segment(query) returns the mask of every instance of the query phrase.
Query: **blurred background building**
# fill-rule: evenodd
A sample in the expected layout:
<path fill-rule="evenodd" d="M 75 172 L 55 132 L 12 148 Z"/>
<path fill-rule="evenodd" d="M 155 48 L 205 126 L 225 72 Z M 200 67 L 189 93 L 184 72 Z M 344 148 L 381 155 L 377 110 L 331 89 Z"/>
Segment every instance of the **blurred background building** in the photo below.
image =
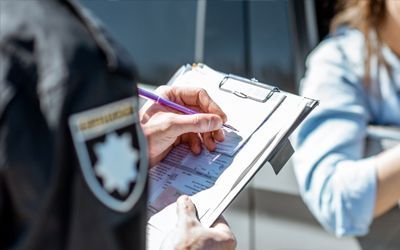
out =
<path fill-rule="evenodd" d="M 298 83 L 304 73 L 305 58 L 309 52 L 327 33 L 334 3 L 330 1 L 298 0 L 219 1 L 215 0 L 153 0 L 149 1 L 131 0 L 110 1 L 102 0 L 80 0 L 101 19 L 108 30 L 128 51 L 135 61 L 140 77 L 140 82 L 153 85 L 160 85 L 166 83 L 176 70 L 185 63 L 202 62 L 217 70 L 255 78 L 262 82 L 275 85 L 286 91 L 297 92 Z M 269 166 L 265 166 L 256 177 L 225 212 L 225 216 L 237 237 L 239 249 L 247 250 L 262 249 L 278 250 L 289 249 L 319 249 L 330 250 L 343 249 L 350 250 L 361 249 L 356 240 L 351 238 L 338 239 L 324 231 L 312 216 L 300 198 L 290 161 L 277 177 Z"/>

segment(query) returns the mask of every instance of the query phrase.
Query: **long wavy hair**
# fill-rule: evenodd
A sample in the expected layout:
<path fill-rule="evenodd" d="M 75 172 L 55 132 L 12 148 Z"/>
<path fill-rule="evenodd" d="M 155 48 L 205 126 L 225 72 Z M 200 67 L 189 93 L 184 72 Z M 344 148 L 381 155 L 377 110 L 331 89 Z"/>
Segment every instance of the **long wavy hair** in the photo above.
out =
<path fill-rule="evenodd" d="M 331 23 L 330 29 L 333 34 L 340 26 L 345 26 L 358 29 L 364 34 L 365 42 L 365 70 L 364 81 L 365 87 L 370 88 L 370 83 L 371 57 L 376 56 L 379 64 L 384 65 L 389 70 L 391 69 L 384 59 L 381 52 L 382 42 L 380 33 L 380 29 L 385 20 L 386 12 L 386 0 L 339 0 L 336 9 L 337 13 Z"/>

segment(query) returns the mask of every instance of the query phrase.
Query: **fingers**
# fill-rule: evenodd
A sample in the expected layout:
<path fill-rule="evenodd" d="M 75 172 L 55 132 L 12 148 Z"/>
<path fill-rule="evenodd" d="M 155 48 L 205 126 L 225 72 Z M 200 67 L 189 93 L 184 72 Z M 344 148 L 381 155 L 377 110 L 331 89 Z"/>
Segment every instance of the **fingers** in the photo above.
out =
<path fill-rule="evenodd" d="M 227 120 L 226 115 L 219 106 L 215 103 L 204 89 L 193 87 L 174 87 L 164 86 L 157 89 L 157 92 L 161 95 L 163 95 L 172 101 L 177 102 L 186 106 L 196 106 L 200 108 L 202 112 L 215 114 L 221 117 L 224 124 Z"/>
<path fill-rule="evenodd" d="M 179 136 L 183 134 L 191 132 L 196 133 L 203 133 L 203 142 L 207 149 L 211 151 L 216 148 L 215 140 L 221 142 L 224 140 L 224 135 L 220 125 L 220 121 L 214 117 L 210 116 L 203 116 L 199 115 L 183 117 L 181 116 L 174 116 L 170 118 L 174 120 L 168 124 L 172 126 L 171 128 L 172 136 Z M 204 89 L 189 87 L 180 87 L 160 86 L 156 91 L 159 95 L 170 100 L 184 105 L 192 109 L 214 114 L 220 117 L 222 123 L 226 122 L 227 119 L 225 114 L 221 109 L 210 97 Z M 194 147 L 193 153 L 198 152 L 196 144 L 193 140 L 190 145 Z"/>
<path fill-rule="evenodd" d="M 166 123 L 169 136 L 174 137 L 178 137 L 185 134 L 190 133 L 191 135 L 185 140 L 191 148 L 192 152 L 198 155 L 201 151 L 201 141 L 196 133 L 201 133 L 205 147 L 210 151 L 215 150 L 216 146 L 216 141 L 220 141 L 220 142 L 224 140 L 224 135 L 221 129 L 222 125 L 222 120 L 218 116 L 211 114 L 182 115 L 170 113 L 168 119 L 170 121 Z"/>
<path fill-rule="evenodd" d="M 186 115 L 182 115 L 170 113 L 168 119 L 167 117 L 168 123 L 168 129 L 172 136 L 179 136 L 183 134 L 192 132 L 193 133 L 204 133 L 214 131 L 222 128 L 222 121 L 220 117 L 216 115 L 212 114 L 206 114 Z"/>
<path fill-rule="evenodd" d="M 216 147 L 216 142 L 215 144 L 214 138 L 212 132 L 208 132 L 203 134 L 203 142 L 206 148 L 210 151 L 214 151 Z"/>
<path fill-rule="evenodd" d="M 227 222 L 222 215 L 214 222 L 213 226 L 212 224 L 212 228 L 213 228 L 220 231 L 231 232 L 230 228 Z"/>
<path fill-rule="evenodd" d="M 222 120 L 218 116 L 211 114 L 184 115 L 171 114 L 171 118 L 172 120 L 170 130 L 172 134 L 170 136 L 179 136 L 183 134 L 190 133 L 202 133 L 203 141 L 206 148 L 210 151 L 215 150 L 216 146 L 215 139 L 222 141 L 223 139 L 223 132 L 215 132 L 217 138 L 214 139 L 214 135 L 213 131 L 221 130 L 222 124 Z M 199 154 L 201 150 L 201 142 L 198 137 L 192 136 L 190 142 L 189 140 L 189 145 L 195 154 Z"/>
<path fill-rule="evenodd" d="M 187 217 L 197 218 L 196 215 L 196 209 L 194 204 L 187 195 L 181 195 L 177 200 L 177 211 L 178 217 L 186 218 Z"/>
<path fill-rule="evenodd" d="M 207 150 L 212 151 L 216 150 L 217 144 L 216 146 L 216 141 L 223 141 L 223 135 L 221 140 L 221 138 L 215 138 L 218 133 L 219 129 L 218 131 L 209 132 L 202 134 L 202 141 L 199 135 L 195 133 L 189 133 L 182 136 L 182 140 L 181 141 L 182 143 L 186 143 L 190 148 L 192 152 L 196 155 L 200 154 L 202 149 L 202 147 L 203 143 Z"/>
<path fill-rule="evenodd" d="M 222 129 L 218 129 L 220 130 L 213 131 L 213 137 L 216 141 L 220 142 L 224 141 L 225 136 L 223 131 Z"/>
<path fill-rule="evenodd" d="M 201 224 L 196 215 L 196 208 L 187 195 L 181 195 L 177 201 L 177 212 L 178 220 L 176 228 L 180 230 L 176 234 L 179 240 L 175 241 L 175 246 L 182 246 L 178 249 L 184 249 L 191 248 L 195 246 L 204 246 L 199 249 L 236 249 L 236 241 L 235 237 L 224 219 L 221 217 L 215 222 L 213 228 L 204 228 Z M 179 232 L 184 232 L 183 237 L 179 238 Z M 207 248 L 203 247 L 207 245 Z"/>
<path fill-rule="evenodd" d="M 209 229 L 215 234 L 218 234 L 220 237 L 220 239 L 224 249 L 236 249 L 236 243 L 237 245 L 236 239 L 233 233 L 229 227 L 225 219 L 221 216 L 214 222 L 213 226 Z"/>
<path fill-rule="evenodd" d="M 200 154 L 201 152 L 202 146 L 202 142 L 198 134 L 196 133 L 189 133 L 182 136 L 182 142 L 188 144 L 188 145 L 193 153 L 196 155 Z"/>
<path fill-rule="evenodd" d="M 178 215 L 177 227 L 187 228 L 199 225 L 200 222 L 198 221 L 196 213 L 197 213 L 195 206 L 188 196 L 187 195 L 183 195 L 178 198 L 177 203 L 177 217 Z"/>

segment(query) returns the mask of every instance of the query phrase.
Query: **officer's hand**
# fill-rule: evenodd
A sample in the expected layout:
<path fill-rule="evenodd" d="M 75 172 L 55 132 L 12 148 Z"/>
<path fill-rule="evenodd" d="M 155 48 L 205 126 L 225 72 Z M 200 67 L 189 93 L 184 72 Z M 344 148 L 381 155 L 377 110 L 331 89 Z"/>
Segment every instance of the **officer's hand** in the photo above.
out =
<path fill-rule="evenodd" d="M 208 249 L 206 250 L 218 249 L 222 249 L 226 250 L 235 249 L 236 245 L 236 240 L 225 220 L 221 217 L 217 220 L 211 228 L 204 228 L 196 217 L 196 209 L 194 205 L 191 201 L 188 196 L 181 196 L 177 202 L 177 209 L 178 221 L 175 229 L 167 236 L 162 245 L 161 249 L 166 250 L 172 250 L 170 249 L 179 250 L 184 249 L 197 250 Z"/>
<path fill-rule="evenodd" d="M 201 114 L 190 115 L 182 114 L 165 106 L 149 101 L 143 107 L 140 112 L 141 125 L 148 142 L 150 163 L 150 167 L 156 164 L 166 156 L 173 146 L 183 143 L 187 143 L 194 154 L 200 154 L 203 143 L 207 149 L 211 151 L 215 149 L 216 145 L 215 141 L 224 141 L 224 135 L 221 129 L 222 125 L 227 119 L 225 114 L 221 109 L 209 96 L 205 90 L 198 88 L 161 86 L 156 91 L 159 96 L 165 98 L 199 112 Z"/>

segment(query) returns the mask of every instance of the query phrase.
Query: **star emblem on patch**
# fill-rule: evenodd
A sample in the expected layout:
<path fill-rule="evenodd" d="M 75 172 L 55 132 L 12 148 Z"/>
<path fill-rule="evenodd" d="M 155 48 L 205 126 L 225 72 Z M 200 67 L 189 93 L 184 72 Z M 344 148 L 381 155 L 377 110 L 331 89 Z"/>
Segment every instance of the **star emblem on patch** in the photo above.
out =
<path fill-rule="evenodd" d="M 116 191 L 121 195 L 125 196 L 128 193 L 130 184 L 136 181 L 137 173 L 136 165 L 139 158 L 138 151 L 131 146 L 131 134 L 125 133 L 119 136 L 115 132 L 107 135 L 104 142 L 100 142 L 94 145 L 94 150 L 98 159 L 98 160 L 94 167 L 95 174 L 102 179 L 104 187 L 109 193 Z"/>
<path fill-rule="evenodd" d="M 147 152 L 147 147 L 144 135 L 141 129 L 140 123 L 137 112 L 138 103 L 136 98 L 128 98 L 109 103 L 87 110 L 72 114 L 69 118 L 69 124 L 76 154 L 78 158 L 82 176 L 91 192 L 102 204 L 111 209 L 118 212 L 126 212 L 130 211 L 143 195 L 147 181 L 147 169 L 148 165 Z"/>

